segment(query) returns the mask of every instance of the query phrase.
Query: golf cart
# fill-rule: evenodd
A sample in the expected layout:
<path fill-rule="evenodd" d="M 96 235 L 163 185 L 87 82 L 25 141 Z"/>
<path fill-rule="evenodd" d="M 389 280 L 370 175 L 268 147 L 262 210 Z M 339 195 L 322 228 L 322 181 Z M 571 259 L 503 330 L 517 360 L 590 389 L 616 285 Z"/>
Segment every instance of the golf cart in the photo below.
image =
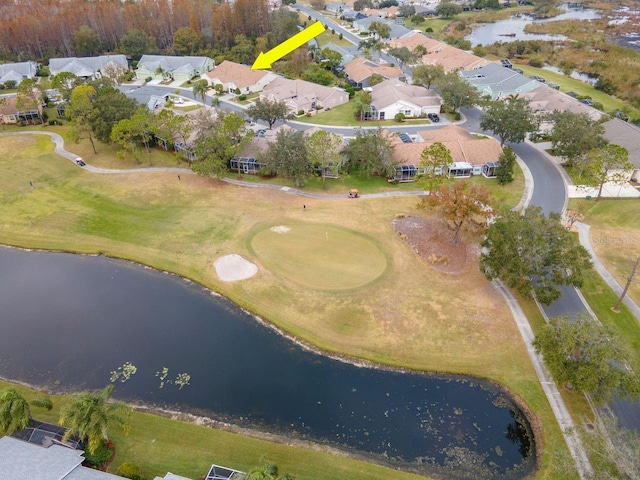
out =
<path fill-rule="evenodd" d="M 359 196 L 359 191 L 356 189 L 351 189 L 349 192 L 349 198 L 358 198 Z"/>

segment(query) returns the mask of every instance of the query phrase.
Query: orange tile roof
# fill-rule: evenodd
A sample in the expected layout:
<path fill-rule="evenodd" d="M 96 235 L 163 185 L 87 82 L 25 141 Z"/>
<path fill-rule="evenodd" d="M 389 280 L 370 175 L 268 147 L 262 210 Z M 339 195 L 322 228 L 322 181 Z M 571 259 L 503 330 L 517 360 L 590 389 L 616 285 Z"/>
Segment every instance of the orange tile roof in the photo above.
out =
<path fill-rule="evenodd" d="M 377 73 L 386 79 L 406 77 L 405 75 L 399 67 L 393 67 L 386 65 L 373 62 L 363 57 L 358 57 L 344 65 L 344 72 L 352 81 L 359 83 L 372 75 Z"/>
<path fill-rule="evenodd" d="M 224 84 L 232 83 L 238 88 L 248 87 L 256 84 L 270 72 L 258 70 L 252 70 L 249 66 L 225 60 L 211 71 L 206 73 L 206 76 L 213 80 L 217 80 Z"/>

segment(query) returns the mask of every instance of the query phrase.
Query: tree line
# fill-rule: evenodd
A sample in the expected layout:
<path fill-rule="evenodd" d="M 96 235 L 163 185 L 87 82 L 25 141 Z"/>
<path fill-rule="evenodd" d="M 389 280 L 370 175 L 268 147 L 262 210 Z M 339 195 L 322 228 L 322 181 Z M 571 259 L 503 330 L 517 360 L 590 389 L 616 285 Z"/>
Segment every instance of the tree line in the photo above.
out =
<path fill-rule="evenodd" d="M 144 34 L 146 41 L 152 40 L 150 47 L 169 52 L 174 50 L 175 34 L 186 27 L 189 36 L 195 32 L 196 41 L 190 54 L 196 53 L 197 49 L 215 48 L 226 49 L 235 45 L 238 36 L 254 41 L 268 33 L 271 29 L 267 0 L 238 0 L 231 6 L 226 1 L 219 4 L 210 0 L 138 0 L 134 2 L 126 2 L 70 0 L 63 2 L 55 0 L 26 0 L 19 2 L 3 2 L 0 8 L 0 53 L 4 59 L 18 61 L 38 59 L 42 60 L 57 56 L 87 56 L 120 50 L 135 38 L 128 38 L 127 34 L 140 37 L 140 33 Z"/>

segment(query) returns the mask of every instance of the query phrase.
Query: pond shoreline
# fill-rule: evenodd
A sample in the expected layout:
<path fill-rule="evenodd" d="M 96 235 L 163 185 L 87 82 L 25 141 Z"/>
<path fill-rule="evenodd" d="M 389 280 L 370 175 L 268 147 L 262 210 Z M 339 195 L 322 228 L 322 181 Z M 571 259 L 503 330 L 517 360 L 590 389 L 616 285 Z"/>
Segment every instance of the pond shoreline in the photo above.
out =
<path fill-rule="evenodd" d="M 72 254 L 89 257 L 103 257 L 125 262 L 129 264 L 169 275 L 185 282 L 197 285 L 211 295 L 228 301 L 248 315 L 259 324 L 271 330 L 309 352 L 356 367 L 385 371 L 402 374 L 415 374 L 426 377 L 443 378 L 488 384 L 507 396 L 524 416 L 532 442 L 530 455 L 535 455 L 535 463 L 530 475 L 534 474 L 540 469 L 543 450 L 543 446 L 540 440 L 542 435 L 542 427 L 537 417 L 522 398 L 510 391 L 507 387 L 492 379 L 476 376 L 438 371 L 427 371 L 382 364 L 321 349 L 288 333 L 269 321 L 262 318 L 217 292 L 199 282 L 166 270 L 161 270 L 139 262 L 101 253 L 84 253 L 66 249 L 51 249 L 28 248 L 16 245 L 0 244 L 3 248 L 12 248 L 25 251 Z M 159 407 L 142 402 L 130 404 L 138 411 L 148 412 L 178 420 L 242 434 L 247 436 L 294 446 L 314 449 L 378 464 L 383 466 L 416 473 L 425 474 L 424 470 L 413 470 L 407 461 L 401 468 L 391 460 L 385 461 L 382 454 L 378 455 L 371 453 L 346 451 L 337 447 L 330 441 L 328 445 L 324 445 L 315 440 L 306 440 L 281 433 L 273 434 L 257 428 L 247 427 L 213 418 L 213 417 Z M 69 394 L 76 390 L 70 389 L 32 385 L 28 383 L 5 378 L 5 380 L 37 390 L 55 394 Z"/>

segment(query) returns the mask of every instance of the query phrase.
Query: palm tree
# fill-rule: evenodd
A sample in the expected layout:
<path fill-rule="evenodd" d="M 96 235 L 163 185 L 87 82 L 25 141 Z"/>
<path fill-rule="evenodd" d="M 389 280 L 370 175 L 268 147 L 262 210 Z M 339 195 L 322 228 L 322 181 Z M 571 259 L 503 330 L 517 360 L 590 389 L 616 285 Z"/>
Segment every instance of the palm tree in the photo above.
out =
<path fill-rule="evenodd" d="M 206 106 L 206 93 L 209 88 L 209 86 L 206 80 L 202 79 L 194 83 L 192 89 L 194 98 L 199 95 L 202 99 L 203 102 Z"/>
<path fill-rule="evenodd" d="M 132 409 L 124 403 L 119 401 L 109 402 L 114 386 L 109 385 L 103 389 L 92 392 L 82 392 L 74 395 L 71 401 L 61 409 L 60 425 L 67 425 L 67 430 L 63 438 L 63 442 L 76 435 L 80 440 L 88 440 L 88 451 L 94 453 L 107 438 L 107 432 L 110 425 L 114 424 L 123 429 L 127 434 L 129 429 L 128 420 Z"/>
<path fill-rule="evenodd" d="M 278 472 L 278 466 L 275 464 L 267 461 L 266 456 L 261 456 L 261 465 L 254 467 L 246 476 L 245 480 L 295 480 L 295 476 L 287 473 L 279 475 Z"/>
<path fill-rule="evenodd" d="M 28 427 L 31 416 L 30 408 L 30 404 L 19 391 L 12 387 L 8 387 L 0 391 L 0 430 L 9 435 L 16 430 L 21 430 Z M 53 403 L 47 398 L 36 398 L 31 403 L 32 405 L 45 408 L 50 411 Z"/>

